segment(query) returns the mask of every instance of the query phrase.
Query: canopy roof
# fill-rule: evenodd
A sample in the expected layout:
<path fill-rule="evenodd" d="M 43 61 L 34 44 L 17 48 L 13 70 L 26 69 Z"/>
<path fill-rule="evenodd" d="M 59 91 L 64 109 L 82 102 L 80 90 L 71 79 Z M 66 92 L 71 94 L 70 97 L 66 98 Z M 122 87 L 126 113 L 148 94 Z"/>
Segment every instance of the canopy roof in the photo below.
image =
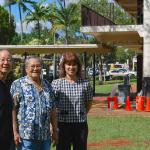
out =
<path fill-rule="evenodd" d="M 81 44 L 77 45 L 77 44 L 75 45 L 0 45 L 0 49 L 5 49 L 9 50 L 12 54 L 25 54 L 23 53 L 32 54 L 40 54 L 57 53 L 63 53 L 69 51 L 71 51 L 77 53 L 85 52 L 92 53 L 106 53 L 110 51 L 111 51 L 111 49 L 105 46 L 96 44 Z"/>
<path fill-rule="evenodd" d="M 140 53 L 142 52 L 143 48 L 143 44 L 142 29 L 141 31 L 142 26 L 132 25 L 123 25 L 117 26 L 119 25 L 115 25 L 113 26 L 97 26 L 91 27 L 93 26 L 80 27 L 80 31 L 87 34 L 90 34 L 96 37 L 96 39 L 105 43 L 106 42 L 111 42 L 118 46 L 123 46 L 123 47 L 131 49 L 136 51 Z"/>

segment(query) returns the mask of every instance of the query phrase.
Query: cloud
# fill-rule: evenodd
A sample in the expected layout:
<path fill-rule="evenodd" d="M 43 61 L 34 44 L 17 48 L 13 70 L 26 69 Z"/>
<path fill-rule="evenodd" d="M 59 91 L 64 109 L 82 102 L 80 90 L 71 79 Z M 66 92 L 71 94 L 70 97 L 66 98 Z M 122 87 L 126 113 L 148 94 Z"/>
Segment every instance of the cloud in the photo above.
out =
<path fill-rule="evenodd" d="M 32 28 L 34 27 L 34 23 L 33 22 L 28 24 L 28 26 L 24 21 L 23 26 L 23 32 L 26 33 L 30 33 Z M 20 22 L 17 22 L 16 25 L 16 31 L 17 33 L 21 33 L 21 27 Z"/>
<path fill-rule="evenodd" d="M 35 26 L 35 22 L 28 23 L 28 26 L 26 22 L 23 22 L 23 32 L 26 33 L 30 33 L 31 31 Z M 16 25 L 16 31 L 17 33 L 21 33 L 21 29 L 20 22 L 17 22 Z M 43 22 L 41 23 L 43 28 L 44 27 L 50 28 L 51 27 L 50 23 L 46 23 Z"/>
<path fill-rule="evenodd" d="M 78 0 L 65 0 L 65 1 L 67 5 L 71 3 L 78 3 L 80 1 Z"/>
<path fill-rule="evenodd" d="M 5 0 L 0 0 L 0 5 L 2 5 L 3 6 L 5 2 Z"/>

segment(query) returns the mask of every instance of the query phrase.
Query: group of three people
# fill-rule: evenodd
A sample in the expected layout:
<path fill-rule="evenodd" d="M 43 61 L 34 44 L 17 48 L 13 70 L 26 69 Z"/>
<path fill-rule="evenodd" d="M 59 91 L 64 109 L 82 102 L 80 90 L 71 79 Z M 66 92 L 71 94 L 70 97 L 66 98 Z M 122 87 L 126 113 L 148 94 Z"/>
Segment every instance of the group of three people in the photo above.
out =
<path fill-rule="evenodd" d="M 18 79 L 13 82 L 9 91 L 5 82 L 5 80 L 12 67 L 12 60 L 10 52 L 7 50 L 1 50 L 0 53 L 0 148 L 3 144 L 3 150 L 13 150 L 13 138 L 15 143 L 17 150 L 50 150 L 51 142 L 51 138 L 56 146 L 56 150 L 71 150 L 71 144 L 74 150 L 87 150 L 87 138 L 88 134 L 87 115 L 91 107 L 92 103 L 92 89 L 89 82 L 82 78 L 81 71 L 81 64 L 77 55 L 71 52 L 67 52 L 63 54 L 60 64 L 60 79 L 54 80 L 51 85 L 47 80 L 41 78 L 41 72 L 43 63 L 41 59 L 37 57 L 33 56 L 26 58 L 25 64 L 26 76 L 22 77 Z"/>

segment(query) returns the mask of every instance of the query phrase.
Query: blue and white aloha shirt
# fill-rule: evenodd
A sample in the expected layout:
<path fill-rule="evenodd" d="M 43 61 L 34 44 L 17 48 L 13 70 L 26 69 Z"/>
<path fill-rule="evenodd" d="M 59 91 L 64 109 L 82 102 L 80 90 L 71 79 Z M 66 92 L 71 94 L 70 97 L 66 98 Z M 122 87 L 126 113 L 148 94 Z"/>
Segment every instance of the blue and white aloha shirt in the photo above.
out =
<path fill-rule="evenodd" d="M 38 91 L 31 80 L 26 76 L 21 78 L 14 81 L 11 86 L 11 90 L 12 97 L 16 99 L 16 104 L 15 104 L 18 109 L 17 110 L 17 119 L 19 133 L 22 139 L 24 139 L 45 140 L 50 139 L 50 114 L 51 110 L 55 107 L 55 102 L 54 97 L 51 86 L 50 85 L 46 80 L 42 80 L 43 89 L 40 91 Z"/>

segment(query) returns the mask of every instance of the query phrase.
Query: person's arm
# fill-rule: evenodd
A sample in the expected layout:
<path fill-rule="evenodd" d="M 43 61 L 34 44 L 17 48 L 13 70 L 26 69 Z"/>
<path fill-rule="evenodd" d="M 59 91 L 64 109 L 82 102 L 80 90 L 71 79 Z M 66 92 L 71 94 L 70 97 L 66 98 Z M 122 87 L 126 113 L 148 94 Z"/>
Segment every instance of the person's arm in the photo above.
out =
<path fill-rule="evenodd" d="M 17 96 L 16 95 L 13 99 L 14 104 L 13 107 L 12 113 L 12 117 L 13 121 L 12 119 L 13 123 L 13 129 L 14 137 L 14 141 L 16 145 L 19 145 L 20 141 L 21 142 L 19 133 L 18 132 L 17 116 L 17 110 L 16 106 L 17 108 L 16 102 L 17 104 L 16 100 Z"/>
<path fill-rule="evenodd" d="M 17 121 L 16 113 L 16 109 L 13 109 L 12 113 L 13 121 L 13 126 L 14 140 L 16 145 L 18 145 L 20 142 L 20 136 L 18 132 Z"/>
<path fill-rule="evenodd" d="M 57 115 L 57 109 L 55 108 L 54 107 L 51 113 L 51 118 L 52 132 L 52 140 L 55 146 L 58 142 L 58 131 L 59 133 L 58 128 Z"/>
<path fill-rule="evenodd" d="M 92 106 L 93 95 L 93 91 L 89 81 L 87 81 L 87 87 L 85 91 L 86 91 L 85 98 L 85 102 L 86 112 L 88 113 L 90 110 Z"/>
<path fill-rule="evenodd" d="M 86 112 L 88 113 L 90 110 L 92 106 L 92 100 L 88 101 L 87 100 L 86 107 Z"/>

